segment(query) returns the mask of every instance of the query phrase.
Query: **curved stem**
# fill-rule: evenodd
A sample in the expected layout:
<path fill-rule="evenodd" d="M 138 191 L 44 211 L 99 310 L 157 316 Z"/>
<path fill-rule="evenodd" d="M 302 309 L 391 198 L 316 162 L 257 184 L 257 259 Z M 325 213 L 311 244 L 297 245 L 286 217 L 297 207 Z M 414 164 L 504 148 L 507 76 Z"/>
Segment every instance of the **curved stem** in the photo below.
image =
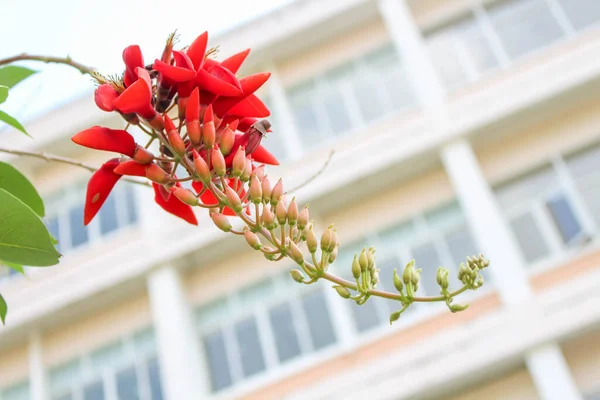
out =
<path fill-rule="evenodd" d="M 90 74 L 94 72 L 94 68 L 89 67 L 80 63 L 73 61 L 69 56 L 65 57 L 56 57 L 35 55 L 31 55 L 26 53 L 22 53 L 22 54 L 2 59 L 0 59 L 0 66 L 12 63 L 18 61 L 37 61 L 45 63 L 50 63 L 63 64 L 77 69 L 80 73 L 85 74 Z"/>
<path fill-rule="evenodd" d="M 41 159 L 48 162 L 56 162 L 70 165 L 82 168 L 87 170 L 91 172 L 96 172 L 99 168 L 91 165 L 68 158 L 47 153 L 43 152 L 34 152 L 11 149 L 0 147 L 0 153 L 4 153 L 35 158 Z M 150 182 L 145 181 L 141 181 L 133 178 L 123 177 L 123 179 L 129 182 L 145 186 L 150 187 L 152 186 Z"/>

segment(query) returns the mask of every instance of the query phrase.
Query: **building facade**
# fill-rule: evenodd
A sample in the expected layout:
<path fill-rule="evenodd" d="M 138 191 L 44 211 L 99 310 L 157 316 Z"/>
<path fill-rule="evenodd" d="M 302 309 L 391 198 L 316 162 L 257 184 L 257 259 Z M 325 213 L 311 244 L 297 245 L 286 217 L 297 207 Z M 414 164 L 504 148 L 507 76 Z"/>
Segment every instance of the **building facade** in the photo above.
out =
<path fill-rule="evenodd" d="M 338 297 L 326 283 L 300 287 L 288 275 L 291 264 L 267 262 L 238 239 L 221 234 L 205 215 L 199 215 L 200 226 L 192 228 L 159 210 L 144 186 L 121 185 L 88 228 L 81 226 L 87 172 L 67 166 L 21 159 L 15 161 L 46 197 L 47 222 L 65 256 L 58 266 L 28 270 L 28 277 L 6 276 L 0 282 L 0 290 L 10 305 L 7 325 L 0 328 L 0 400 L 317 399 L 494 399 L 591 400 L 600 398 L 600 114 L 600 1 L 588 0 L 297 0 L 216 38 L 223 54 L 252 47 L 246 73 L 268 69 L 274 75 L 262 94 L 273 112 L 273 131 L 264 143 L 284 162 L 269 175 L 285 177 L 289 189 L 303 182 L 320 169 L 332 148 L 336 151 L 327 169 L 295 194 L 302 204 L 309 202 L 318 228 L 335 222 L 343 245 L 333 272 L 349 275 L 351 257 L 363 244 L 375 245 L 384 288 L 391 284 L 391 272 L 414 258 L 423 270 L 423 294 L 436 295 L 435 272 L 440 264 L 455 270 L 466 255 L 482 252 L 492 261 L 483 289 L 464 297 L 472 306 L 456 315 L 437 305 L 417 305 L 391 327 L 386 320 L 397 304 L 373 298 L 360 308 Z M 15 135 L 12 147 L 45 150 L 99 165 L 98 155 L 70 144 L 70 135 L 93 124 L 121 127 L 119 118 L 98 111 L 88 96 L 31 123 L 27 128 L 37 136 L 34 142 Z"/>

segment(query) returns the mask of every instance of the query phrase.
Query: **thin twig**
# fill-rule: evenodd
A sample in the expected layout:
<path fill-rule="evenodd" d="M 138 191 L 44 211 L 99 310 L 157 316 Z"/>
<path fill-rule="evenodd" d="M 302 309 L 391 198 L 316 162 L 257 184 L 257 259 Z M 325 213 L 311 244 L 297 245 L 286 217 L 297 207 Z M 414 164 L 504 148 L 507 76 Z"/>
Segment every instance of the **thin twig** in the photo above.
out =
<path fill-rule="evenodd" d="M 285 193 L 287 194 L 291 192 L 295 192 L 300 189 L 312 182 L 314 180 L 322 174 L 326 169 L 330 163 L 332 159 L 335 152 L 335 150 L 331 150 L 328 157 L 325 162 L 319 170 L 314 174 L 302 183 L 288 191 Z"/>
<path fill-rule="evenodd" d="M 42 152 L 33 152 L 11 149 L 0 147 L 0 153 L 4 153 L 35 158 L 41 159 L 50 162 L 56 162 L 70 165 L 79 167 L 87 170 L 91 172 L 96 172 L 99 168 L 91 165 L 68 158 Z M 149 187 L 152 185 L 148 182 L 126 177 L 123 177 L 123 179 L 129 182 Z"/>
<path fill-rule="evenodd" d="M 26 53 L 22 53 L 22 54 L 10 57 L 4 59 L 0 59 L 0 66 L 12 63 L 18 61 L 37 61 L 47 63 L 54 63 L 67 65 L 79 70 L 80 73 L 85 74 L 91 74 L 94 70 L 94 68 L 89 67 L 80 63 L 73 61 L 69 56 L 65 57 L 56 57 L 35 55 L 31 55 Z"/>

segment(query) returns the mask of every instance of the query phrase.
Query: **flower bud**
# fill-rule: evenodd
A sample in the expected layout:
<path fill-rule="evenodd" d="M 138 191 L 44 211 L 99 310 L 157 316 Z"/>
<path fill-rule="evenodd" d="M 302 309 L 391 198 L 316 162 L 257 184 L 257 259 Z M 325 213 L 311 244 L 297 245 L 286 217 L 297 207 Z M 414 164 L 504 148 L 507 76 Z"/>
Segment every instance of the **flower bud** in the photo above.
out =
<path fill-rule="evenodd" d="M 391 314 L 389 320 L 391 326 L 393 322 L 397 321 L 400 317 L 401 313 L 400 311 L 396 311 Z"/>
<path fill-rule="evenodd" d="M 265 176 L 262 180 L 261 184 L 262 188 L 263 198 L 263 203 L 265 204 L 269 204 L 272 191 L 271 185 L 269 179 Z"/>
<path fill-rule="evenodd" d="M 300 212 L 298 216 L 298 222 L 297 220 L 298 229 L 302 231 L 308 225 L 310 217 L 308 207 L 304 207 Z M 289 210 L 288 213 L 289 215 Z"/>
<path fill-rule="evenodd" d="M 369 264 L 367 256 L 366 251 L 367 250 L 363 249 L 360 254 L 358 258 L 358 261 L 362 272 L 366 272 L 369 268 Z"/>
<path fill-rule="evenodd" d="M 311 254 L 314 254 L 317 250 L 318 246 L 318 242 L 315 234 L 311 226 L 307 233 L 306 237 L 307 235 L 306 241 L 308 249 Z"/>
<path fill-rule="evenodd" d="M 252 162 L 250 159 L 246 158 L 245 161 L 245 168 L 240 177 L 241 182 L 248 182 L 250 179 L 250 175 L 251 177 L 253 167 Z"/>
<path fill-rule="evenodd" d="M 375 286 L 380 282 L 379 273 L 376 269 L 371 275 L 371 281 L 373 286 Z"/>
<path fill-rule="evenodd" d="M 411 260 L 406 266 L 403 272 L 403 276 L 402 276 L 404 284 L 408 285 L 412 278 L 412 274 L 414 269 L 415 261 Z"/>
<path fill-rule="evenodd" d="M 403 288 L 403 285 L 402 280 L 398 274 L 397 271 L 397 269 L 394 269 L 393 279 L 393 283 L 395 287 L 398 292 L 402 292 Z"/>
<path fill-rule="evenodd" d="M 449 306 L 450 311 L 454 313 L 463 311 L 467 309 L 468 308 L 468 304 L 461 305 L 457 304 L 453 304 Z"/>
<path fill-rule="evenodd" d="M 212 212 L 214 213 L 210 213 L 210 216 L 213 221 L 217 227 L 221 230 L 225 232 L 230 232 L 232 228 L 232 226 L 227 218 L 227 217 L 220 213 Z"/>
<path fill-rule="evenodd" d="M 255 204 L 259 204 L 262 203 L 262 190 L 261 183 L 256 175 L 253 175 L 250 181 L 249 194 L 249 198 L 251 202 Z"/>
<path fill-rule="evenodd" d="M 291 275 L 294 280 L 299 283 L 303 283 L 304 281 L 304 276 L 301 271 L 296 269 L 293 269 L 289 271 Z"/>
<path fill-rule="evenodd" d="M 289 254 L 293 261 L 300 265 L 304 265 L 304 256 L 302 252 L 295 242 L 291 241 L 289 243 Z"/>
<path fill-rule="evenodd" d="M 202 137 L 205 148 L 210 149 L 214 146 L 216 138 L 216 133 L 214 121 L 214 116 L 213 112 L 212 105 L 209 105 L 206 110 L 203 120 L 202 131 Z"/>
<path fill-rule="evenodd" d="M 468 275 L 469 271 L 469 268 L 463 263 L 462 262 L 459 266 L 458 271 L 458 279 L 462 281 L 463 281 L 463 278 Z"/>
<path fill-rule="evenodd" d="M 139 145 L 138 144 L 134 152 L 133 160 L 140 164 L 147 164 L 151 163 L 154 159 L 154 155 L 145 148 Z"/>
<path fill-rule="evenodd" d="M 175 189 L 174 187 L 173 193 L 180 201 L 191 206 L 196 206 L 199 204 L 199 200 L 196 196 L 191 190 L 184 188 L 180 187 L 176 187 Z"/>
<path fill-rule="evenodd" d="M 262 220 L 265 227 L 270 230 L 274 229 L 277 227 L 277 223 L 274 215 L 269 206 L 265 205 L 264 205 L 262 211 L 263 209 L 262 216 Z"/>
<path fill-rule="evenodd" d="M 168 173 L 164 171 L 161 167 L 151 162 L 146 170 L 146 177 L 153 182 L 160 184 L 164 184 L 170 181 L 170 177 Z"/>
<path fill-rule="evenodd" d="M 286 207 L 283 201 L 280 201 L 277 205 L 275 210 L 275 214 L 280 225 L 285 225 L 287 217 L 287 212 Z"/>
<path fill-rule="evenodd" d="M 362 271 L 356 255 L 355 255 L 352 262 L 352 272 L 353 276 L 355 279 L 359 279 Z"/>
<path fill-rule="evenodd" d="M 228 127 L 226 127 L 223 131 L 221 135 L 220 142 L 220 148 L 222 153 L 226 155 L 228 155 L 231 151 L 233 147 L 235 140 L 235 133 Z"/>
<path fill-rule="evenodd" d="M 342 298 L 347 299 L 351 297 L 351 295 L 350 291 L 346 288 L 342 286 L 336 285 L 337 286 L 333 286 L 333 287 L 336 291 Z"/>
<path fill-rule="evenodd" d="M 219 177 L 225 176 L 226 172 L 226 165 L 225 160 L 223 155 L 219 149 L 212 149 L 211 153 L 213 170 L 214 168 L 216 175 L 221 176 Z"/>
<path fill-rule="evenodd" d="M 289 225 L 291 226 L 295 226 L 298 221 L 298 217 L 299 213 L 297 204 L 295 200 L 295 198 L 293 198 L 288 207 L 287 214 L 287 220 Z"/>
<path fill-rule="evenodd" d="M 411 272 L 411 281 L 415 289 L 416 292 L 418 285 L 420 279 L 420 275 L 421 269 L 415 269 L 413 268 Z"/>
<path fill-rule="evenodd" d="M 194 147 L 195 146 L 199 146 L 201 141 L 201 129 L 199 120 L 196 120 L 192 121 L 186 121 L 186 127 L 188 135 Z"/>
<path fill-rule="evenodd" d="M 324 231 L 321 237 L 321 250 L 324 252 L 330 252 L 333 248 L 333 230 L 330 225 L 330 227 Z"/>
<path fill-rule="evenodd" d="M 448 277 L 449 273 L 450 272 L 446 269 L 441 267 L 439 267 L 437 271 L 436 279 L 439 286 L 444 290 L 448 289 L 449 285 Z"/>
<path fill-rule="evenodd" d="M 194 149 L 192 152 L 194 161 L 194 165 L 199 178 L 202 182 L 206 183 L 211 180 L 211 176 L 209 167 L 205 160 L 200 156 L 198 152 Z"/>
<path fill-rule="evenodd" d="M 243 147 L 241 146 L 240 146 L 237 151 L 233 159 L 232 166 L 232 175 L 236 177 L 240 177 L 244 171 L 246 167 L 246 154 Z"/>
<path fill-rule="evenodd" d="M 329 257 L 328 261 L 330 264 L 334 263 L 337 258 L 338 254 L 338 248 L 336 247 L 331 253 Z"/>
<path fill-rule="evenodd" d="M 225 193 L 228 201 L 228 205 L 232 210 L 236 212 L 240 212 L 243 210 L 243 206 L 240 198 L 236 191 L 229 186 L 227 186 L 225 190 Z"/>
<path fill-rule="evenodd" d="M 374 255 L 375 249 L 371 247 L 371 249 L 370 247 L 366 253 L 366 254 L 368 262 L 368 268 L 369 270 L 373 270 L 375 267 L 375 257 Z"/>
<path fill-rule="evenodd" d="M 259 250 L 263 247 L 261 242 L 258 236 L 253 232 L 248 229 L 244 229 L 244 237 L 246 240 L 249 246 L 255 250 Z"/>
<path fill-rule="evenodd" d="M 167 137 L 170 145 L 177 155 L 182 156 L 186 154 L 186 147 L 179 133 L 175 128 L 171 130 L 167 131 Z"/>
<path fill-rule="evenodd" d="M 256 175 L 260 182 L 261 181 L 265 178 L 265 176 L 264 165 L 262 165 L 258 167 L 252 172 Z"/>
<path fill-rule="evenodd" d="M 281 178 L 273 188 L 271 192 L 270 201 L 272 205 L 276 206 L 280 200 L 283 194 L 283 184 Z M 263 193 L 265 193 L 264 188 L 263 189 Z"/>

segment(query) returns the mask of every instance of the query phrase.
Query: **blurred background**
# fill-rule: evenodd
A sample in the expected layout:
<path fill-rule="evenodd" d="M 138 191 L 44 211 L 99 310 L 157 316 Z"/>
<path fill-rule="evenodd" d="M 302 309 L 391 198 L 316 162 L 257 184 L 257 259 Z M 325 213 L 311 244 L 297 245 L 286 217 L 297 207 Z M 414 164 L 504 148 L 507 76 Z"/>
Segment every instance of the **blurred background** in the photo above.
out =
<path fill-rule="evenodd" d="M 289 276 L 290 263 L 269 263 L 236 238 L 219 233 L 207 216 L 199 213 L 200 227 L 191 227 L 158 209 L 148 188 L 120 183 L 91 225 L 82 226 L 84 192 L 89 173 L 70 166 L 0 156 L 16 165 L 30 177 L 46 200 L 46 222 L 64 255 L 58 267 L 28 268 L 26 278 L 1 269 L 0 290 L 9 304 L 8 323 L 0 328 L 0 400 L 369 399 L 487 399 L 600 400 L 600 40 L 600 0 L 361 0 L 151 1 L 56 2 L 1 0 L 2 17 L 0 58 L 23 52 L 67 56 L 108 73 L 122 71 L 121 51 L 127 44 L 140 43 L 148 62 L 159 55 L 167 35 L 177 28 L 184 46 L 207 29 L 222 58 L 245 48 L 253 48 L 242 74 L 269 70 L 274 74 L 259 95 L 271 107 L 273 131 L 264 143 L 283 163 L 269 171 L 270 178 L 284 177 L 288 189 L 302 183 L 322 167 L 332 149 L 336 152 L 324 172 L 295 193 L 300 204 L 309 202 L 317 230 L 336 222 L 343 247 L 332 272 L 348 277 L 352 255 L 365 244 L 376 246 L 383 287 L 392 291 L 392 271 L 414 258 L 423 270 L 421 295 L 438 295 L 434 272 L 440 264 L 454 271 L 465 256 L 482 252 L 492 261 L 483 288 L 462 298 L 472 305 L 463 313 L 451 314 L 442 305 L 416 305 L 391 327 L 387 318 L 399 305 L 376 298 L 359 307 L 339 297 L 326 283 L 300 287 Z M 35 140 L 1 127 L 2 146 L 54 153 L 99 165 L 106 157 L 71 144 L 71 135 L 92 125 L 125 126 L 118 116 L 100 112 L 93 103 L 91 80 L 64 66 L 27 64 L 41 71 L 13 91 L 3 109 L 23 121 Z"/>

